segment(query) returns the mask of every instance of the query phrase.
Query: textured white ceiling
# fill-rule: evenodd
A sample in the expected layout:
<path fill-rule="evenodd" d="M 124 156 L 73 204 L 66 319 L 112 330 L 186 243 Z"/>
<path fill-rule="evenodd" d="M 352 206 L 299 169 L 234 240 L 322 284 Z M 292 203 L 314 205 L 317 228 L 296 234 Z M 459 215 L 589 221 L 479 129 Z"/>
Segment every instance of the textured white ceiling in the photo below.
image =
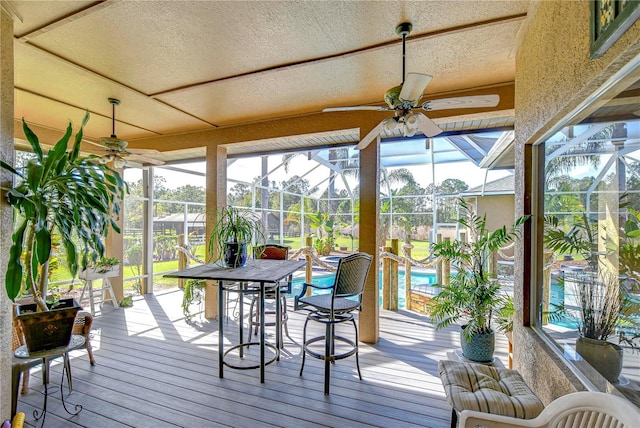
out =
<path fill-rule="evenodd" d="M 407 70 L 433 75 L 426 96 L 514 81 L 515 53 L 530 1 L 471 1 L 108 1 L 102 2 L 58 1 L 7 1 L 15 13 L 15 116 L 49 128 L 62 129 L 70 119 L 78 124 L 87 109 L 93 114 L 85 133 L 92 139 L 111 134 L 111 107 L 106 98 L 119 98 L 117 136 L 130 139 L 200 130 L 318 112 L 324 107 L 381 103 L 384 92 L 402 81 L 402 44 L 394 29 L 400 22 L 411 21 L 414 27 L 407 44 Z"/>

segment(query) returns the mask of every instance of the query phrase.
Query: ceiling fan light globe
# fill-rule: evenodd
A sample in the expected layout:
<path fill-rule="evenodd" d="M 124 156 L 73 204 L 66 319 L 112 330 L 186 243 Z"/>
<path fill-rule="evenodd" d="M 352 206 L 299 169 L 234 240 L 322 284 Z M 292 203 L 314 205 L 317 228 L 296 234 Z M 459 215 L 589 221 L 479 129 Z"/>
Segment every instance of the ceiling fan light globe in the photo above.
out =
<path fill-rule="evenodd" d="M 126 162 L 123 158 L 116 156 L 115 155 L 113 162 L 114 167 L 117 169 L 121 169 L 125 167 L 126 166 Z"/>
<path fill-rule="evenodd" d="M 403 135 L 406 137 L 412 137 L 416 135 L 417 129 L 414 127 L 412 127 L 407 124 L 405 124 L 403 131 Z"/>
<path fill-rule="evenodd" d="M 396 130 L 398 123 L 395 117 L 390 117 L 392 118 L 385 119 L 383 122 L 383 126 L 384 130 L 388 132 L 392 132 Z"/>
<path fill-rule="evenodd" d="M 405 117 L 404 121 L 406 125 L 414 129 L 417 129 L 418 123 L 418 119 L 417 115 L 413 113 L 408 113 Z"/>

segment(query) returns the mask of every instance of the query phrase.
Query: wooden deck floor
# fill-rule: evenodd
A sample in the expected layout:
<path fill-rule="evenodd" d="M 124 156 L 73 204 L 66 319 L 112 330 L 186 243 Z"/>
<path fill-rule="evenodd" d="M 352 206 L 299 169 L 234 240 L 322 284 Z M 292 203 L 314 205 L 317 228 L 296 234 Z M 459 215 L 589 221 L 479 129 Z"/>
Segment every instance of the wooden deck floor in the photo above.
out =
<path fill-rule="evenodd" d="M 358 380 L 354 357 L 339 361 L 332 368 L 331 395 L 323 395 L 323 362 L 308 357 L 303 376 L 299 377 L 301 332 L 306 312 L 290 312 L 289 330 L 293 340 L 285 338 L 285 349 L 280 360 L 266 367 L 265 384 L 259 384 L 259 370 L 225 370 L 223 380 L 218 377 L 217 346 L 217 322 L 196 316 L 193 323 L 186 323 L 180 308 L 182 291 L 174 290 L 151 296 L 135 298 L 133 307 L 114 311 L 108 304 L 94 320 L 93 342 L 96 366 L 90 367 L 84 350 L 72 352 L 73 392 L 65 400 L 83 405 L 82 413 L 71 418 L 64 412 L 58 392 L 49 398 L 45 427 L 215 427 L 222 426 L 245 427 L 280 426 L 284 427 L 329 426 L 352 427 L 449 427 L 450 412 L 437 372 L 437 362 L 459 346 L 458 327 L 437 331 L 425 317 L 406 311 L 392 312 L 380 310 L 380 341 L 376 345 L 361 344 L 360 358 L 363 380 Z M 39 369 L 33 369 L 29 393 L 20 397 L 18 410 L 27 413 L 27 426 L 41 426 L 33 420 L 32 411 L 42 406 L 42 399 Z M 506 338 L 497 334 L 496 356 L 506 362 Z M 60 385 L 61 363 L 53 362 L 51 386 Z M 231 340 L 237 338 L 237 324 L 230 319 L 224 328 Z"/>

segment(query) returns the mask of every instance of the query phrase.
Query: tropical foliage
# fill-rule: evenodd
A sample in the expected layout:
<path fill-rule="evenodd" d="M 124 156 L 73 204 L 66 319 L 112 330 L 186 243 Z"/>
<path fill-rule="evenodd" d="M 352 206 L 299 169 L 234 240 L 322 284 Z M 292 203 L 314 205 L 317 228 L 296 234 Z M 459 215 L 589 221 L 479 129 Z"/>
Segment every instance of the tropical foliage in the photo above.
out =
<path fill-rule="evenodd" d="M 316 234 L 314 242 L 314 247 L 320 255 L 328 255 L 335 245 L 334 228 L 334 224 L 329 212 L 321 212 L 319 211 L 313 214 L 307 216 L 310 223 L 310 227 L 316 230 Z"/>
<path fill-rule="evenodd" d="M 105 249 L 103 240 L 111 228 L 120 232 L 115 220 L 121 211 L 119 203 L 127 188 L 119 173 L 107 165 L 97 156 L 81 156 L 80 151 L 84 127 L 90 117 L 87 113 L 71 147 L 69 143 L 72 136 L 72 125 L 69 124 L 63 137 L 46 154 L 38 138 L 23 119 L 23 129 L 34 155 L 27 163 L 23 172 L 0 160 L 0 167 L 13 173 L 19 182 L 9 190 L 7 198 L 16 213 L 17 226 L 13 232 L 6 277 L 6 291 L 12 301 L 20 294 L 23 284 L 26 290 L 32 293 L 41 310 L 47 310 L 44 300 L 48 278 L 48 267 L 52 254 L 53 234 L 59 235 L 65 252 L 67 265 L 72 275 L 76 275 L 79 267 L 86 268 L 90 262 L 96 263 L 104 254 Z"/>
<path fill-rule="evenodd" d="M 209 237 L 208 250 L 212 261 L 220 260 L 224 254 L 224 248 L 227 243 L 245 243 L 250 246 L 265 244 L 264 226 L 257 213 L 250 211 L 230 206 L 224 207 L 215 214 L 215 221 Z"/>
<path fill-rule="evenodd" d="M 504 301 L 497 279 L 488 272 L 488 265 L 491 254 L 508 244 L 519 236 L 519 227 L 529 218 L 525 216 L 518 219 L 508 228 L 504 226 L 494 231 L 488 231 L 486 224 L 486 215 L 478 216 L 466 202 L 460 199 L 459 204 L 461 216 L 458 220 L 459 225 L 470 231 L 469 242 L 457 240 L 440 242 L 433 245 L 433 255 L 449 262 L 457 269 L 457 273 L 451 275 L 449 284 L 441 286 L 441 291 L 429 301 L 428 311 L 436 322 L 436 328 L 440 329 L 464 319 L 467 326 L 464 330 L 464 336 L 468 341 L 475 333 L 490 333 L 492 329 L 492 317 L 497 316 Z"/>
<path fill-rule="evenodd" d="M 619 342 L 624 343 L 633 348 L 639 348 L 637 340 L 640 339 L 640 327 L 638 320 L 640 315 L 639 304 L 632 296 L 640 291 L 638 253 L 640 249 L 640 213 L 628 207 L 627 219 L 621 226 L 618 234 L 613 234 L 615 241 L 606 231 L 604 226 L 598 226 L 596 218 L 592 220 L 582 207 L 583 213 L 574 215 L 569 227 L 558 220 L 555 215 L 545 216 L 545 227 L 544 240 L 546 247 L 559 254 L 578 255 L 583 261 L 584 269 L 574 272 L 565 272 L 560 279 L 560 285 L 564 287 L 571 286 L 576 296 L 579 309 L 576 319 L 579 334 L 588 338 L 600 340 L 608 340 L 610 336 L 617 334 Z M 605 260 L 608 254 L 618 253 L 619 272 L 612 272 Z M 568 311 L 564 305 L 559 305 L 553 309 L 551 316 L 566 315 Z M 623 201 L 621 207 L 627 206 Z"/>

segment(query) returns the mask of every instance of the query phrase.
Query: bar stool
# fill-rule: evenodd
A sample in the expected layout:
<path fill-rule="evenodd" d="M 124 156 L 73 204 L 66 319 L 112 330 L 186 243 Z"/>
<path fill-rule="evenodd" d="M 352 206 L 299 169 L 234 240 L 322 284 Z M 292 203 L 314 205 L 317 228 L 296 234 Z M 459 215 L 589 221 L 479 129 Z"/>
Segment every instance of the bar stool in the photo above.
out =
<path fill-rule="evenodd" d="M 295 309 L 305 309 L 310 311 L 304 324 L 303 331 L 303 342 L 302 363 L 300 371 L 302 377 L 306 355 L 322 360 L 325 364 L 324 383 L 324 394 L 329 395 L 330 375 L 330 365 L 341 359 L 355 355 L 358 377 L 362 380 L 359 364 L 358 351 L 358 329 L 354 317 L 354 312 L 361 309 L 365 282 L 371 266 L 372 256 L 366 253 L 361 252 L 341 258 L 339 262 L 334 283 L 329 287 L 305 283 L 302 290 L 295 300 Z M 335 325 L 346 322 L 352 323 L 355 331 L 354 339 L 335 334 Z M 310 320 L 325 325 L 325 334 L 307 339 L 307 327 Z M 309 287 L 330 292 L 306 296 L 306 292 Z M 314 346 L 317 342 L 325 344 L 321 350 Z M 336 342 L 340 342 L 344 346 L 336 350 Z"/>
<path fill-rule="evenodd" d="M 266 245 L 258 246 L 254 248 L 254 259 L 268 259 L 287 260 L 289 247 L 275 244 L 268 244 Z M 259 314 L 258 296 L 254 294 L 250 304 L 249 317 L 249 328 L 248 339 L 251 340 L 251 335 L 257 335 L 259 326 L 260 312 Z M 286 285 L 281 286 L 281 305 L 282 311 L 281 326 L 284 330 L 286 336 L 290 338 L 287 325 L 288 316 L 287 311 L 286 294 L 291 292 L 291 284 L 292 276 L 289 276 Z M 265 301 L 275 299 L 275 291 L 267 291 L 265 295 Z M 268 322 L 265 322 L 265 326 L 276 326 L 276 320 Z M 275 310 L 265 310 L 265 315 L 275 315 Z M 282 330 L 280 336 L 282 338 Z"/>

